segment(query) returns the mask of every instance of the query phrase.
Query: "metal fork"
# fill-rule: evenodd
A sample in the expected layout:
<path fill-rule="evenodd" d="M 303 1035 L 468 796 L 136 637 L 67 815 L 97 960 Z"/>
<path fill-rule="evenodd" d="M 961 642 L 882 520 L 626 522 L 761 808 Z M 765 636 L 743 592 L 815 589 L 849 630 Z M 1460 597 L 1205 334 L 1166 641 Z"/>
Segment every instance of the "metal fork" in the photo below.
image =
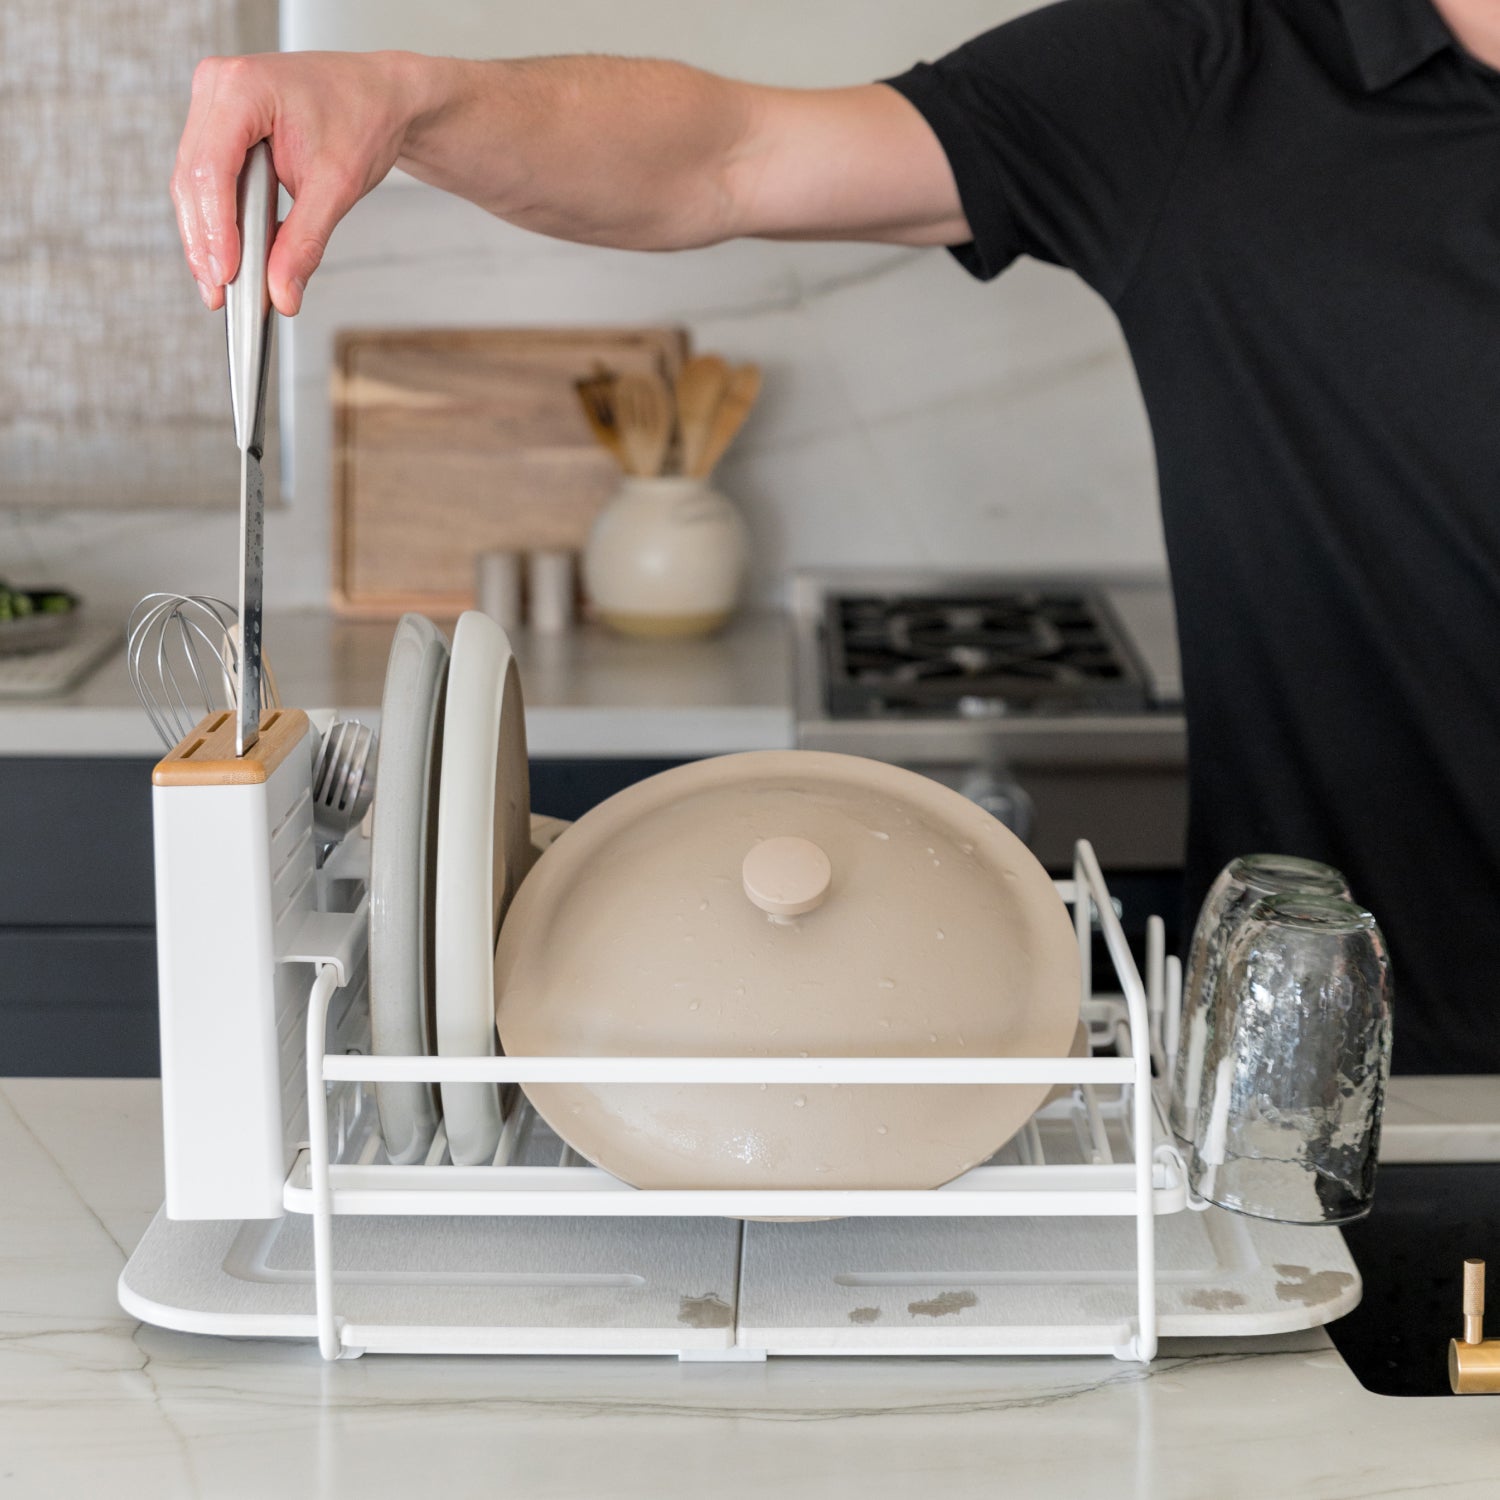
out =
<path fill-rule="evenodd" d="M 330 845 L 339 841 L 364 819 L 374 795 L 377 738 L 373 730 L 356 719 L 335 722 L 321 742 L 313 774 L 313 816 L 315 826 Z"/>

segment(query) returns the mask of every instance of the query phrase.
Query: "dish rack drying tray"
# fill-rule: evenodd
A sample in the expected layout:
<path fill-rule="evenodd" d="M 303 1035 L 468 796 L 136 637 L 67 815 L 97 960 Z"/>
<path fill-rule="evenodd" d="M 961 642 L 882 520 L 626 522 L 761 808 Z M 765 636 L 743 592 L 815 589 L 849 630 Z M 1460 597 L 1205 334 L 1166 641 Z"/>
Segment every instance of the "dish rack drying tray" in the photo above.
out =
<path fill-rule="evenodd" d="M 446 1058 L 369 1056 L 363 839 L 351 837 L 315 877 L 276 942 L 276 997 L 286 1157 L 279 1202 L 244 1217 L 158 1215 L 119 1278 L 121 1304 L 144 1321 L 196 1333 L 314 1339 L 328 1360 L 381 1352 L 647 1354 L 726 1361 L 780 1355 L 1102 1354 L 1149 1362 L 1162 1336 L 1219 1338 L 1295 1331 L 1338 1318 L 1359 1300 L 1359 1278 L 1338 1231 L 1261 1222 L 1193 1203 L 1158 1093 L 1173 1055 L 1181 979 L 1158 917 L 1149 921 L 1146 974 L 1141 976 L 1092 848 L 1078 844 L 1073 879 L 1057 885 L 1074 914 L 1092 1056 L 1080 1058 Z M 520 1086 L 533 1081 L 765 1084 L 1054 1084 L 1062 1088 L 994 1158 L 937 1190 L 637 1190 L 577 1157 L 531 1109 Z M 390 1165 L 381 1138 L 372 1084 L 404 1080 L 501 1084 L 505 1126 L 491 1166 L 454 1166 L 440 1127 L 422 1164 Z M 1095 992 L 1091 960 L 1095 930 L 1103 935 L 1116 986 Z M 272 845 L 295 821 L 273 805 L 267 816 Z M 174 1114 L 167 1109 L 169 1208 L 172 1204 Z M 270 880 L 286 879 L 272 851 Z"/>

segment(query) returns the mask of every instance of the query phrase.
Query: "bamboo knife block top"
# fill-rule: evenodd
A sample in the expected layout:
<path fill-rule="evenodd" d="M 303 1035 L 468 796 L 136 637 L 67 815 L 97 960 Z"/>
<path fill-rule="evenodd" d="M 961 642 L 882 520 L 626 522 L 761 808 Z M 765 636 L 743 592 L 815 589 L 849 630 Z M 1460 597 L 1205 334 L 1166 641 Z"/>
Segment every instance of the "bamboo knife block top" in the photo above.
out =
<path fill-rule="evenodd" d="M 235 717 L 232 711 L 222 711 L 206 716 L 153 768 L 153 784 L 158 787 L 238 786 L 264 784 L 308 733 L 309 721 L 305 711 L 293 708 L 279 708 L 266 711 L 260 720 L 259 738 L 243 758 L 235 756 Z"/>

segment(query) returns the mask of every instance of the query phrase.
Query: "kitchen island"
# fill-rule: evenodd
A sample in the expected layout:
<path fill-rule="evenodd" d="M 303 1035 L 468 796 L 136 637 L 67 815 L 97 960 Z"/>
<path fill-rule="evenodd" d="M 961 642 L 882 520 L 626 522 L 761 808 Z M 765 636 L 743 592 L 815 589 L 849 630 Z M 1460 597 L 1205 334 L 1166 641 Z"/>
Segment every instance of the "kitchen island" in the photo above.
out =
<path fill-rule="evenodd" d="M 1488 1500 L 1500 1492 L 1500 1401 L 1486 1398 L 1397 1400 L 1364 1392 L 1322 1332 L 1215 1347 L 1171 1343 L 1149 1370 L 1109 1360 L 789 1360 L 723 1365 L 630 1359 L 367 1358 L 328 1366 L 311 1345 L 191 1337 L 135 1323 L 114 1300 L 117 1273 L 162 1199 L 159 1085 L 143 1080 L 17 1080 L 0 1085 L 0 1142 L 7 1191 L 0 1245 L 0 1496 L 214 1497 L 319 1496 L 437 1500 L 465 1497 L 808 1497 L 1014 1496 L 1279 1500 L 1441 1495 L 1447 1500 Z M 1438 1149 L 1491 1156 L 1496 1141 L 1415 1085 L 1403 1099 L 1398 1082 L 1388 1136 L 1418 1157 Z"/>

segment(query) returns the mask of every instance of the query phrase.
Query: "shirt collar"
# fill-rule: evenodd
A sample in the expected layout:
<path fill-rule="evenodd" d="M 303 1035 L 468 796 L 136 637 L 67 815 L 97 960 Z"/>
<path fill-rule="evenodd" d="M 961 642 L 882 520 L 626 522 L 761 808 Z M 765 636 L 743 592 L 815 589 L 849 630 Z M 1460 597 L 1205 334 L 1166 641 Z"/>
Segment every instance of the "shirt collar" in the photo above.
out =
<path fill-rule="evenodd" d="M 1352 45 L 1359 73 L 1367 92 L 1382 91 L 1405 77 L 1439 53 L 1455 45 L 1453 37 L 1431 0 L 1338 0 Z"/>

